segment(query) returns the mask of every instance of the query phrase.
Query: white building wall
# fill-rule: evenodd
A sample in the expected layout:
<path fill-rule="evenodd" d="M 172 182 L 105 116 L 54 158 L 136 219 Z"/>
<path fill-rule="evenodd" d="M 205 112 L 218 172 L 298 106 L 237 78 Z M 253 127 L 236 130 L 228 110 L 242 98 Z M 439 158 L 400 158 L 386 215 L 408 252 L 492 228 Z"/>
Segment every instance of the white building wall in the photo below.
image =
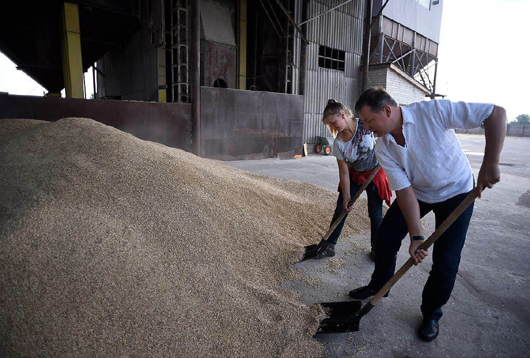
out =
<path fill-rule="evenodd" d="M 408 105 L 408 104 L 425 100 L 425 99 L 429 97 L 425 97 L 427 93 L 411 83 L 391 69 L 387 69 L 387 85 L 386 89 L 396 101 L 400 105 Z"/>
<path fill-rule="evenodd" d="M 376 69 L 370 69 L 368 73 L 368 78 L 369 86 L 371 87 L 380 86 L 386 88 L 387 86 L 387 73 L 388 69 L 386 68 L 380 68 Z"/>
<path fill-rule="evenodd" d="M 380 86 L 385 88 L 396 101 L 400 105 L 407 105 L 411 103 L 422 101 L 428 99 L 427 95 L 429 94 L 427 90 L 422 88 L 421 85 L 416 84 L 415 81 L 399 70 L 392 67 L 385 66 L 383 67 L 379 67 L 371 68 L 368 75 L 370 86 Z"/>

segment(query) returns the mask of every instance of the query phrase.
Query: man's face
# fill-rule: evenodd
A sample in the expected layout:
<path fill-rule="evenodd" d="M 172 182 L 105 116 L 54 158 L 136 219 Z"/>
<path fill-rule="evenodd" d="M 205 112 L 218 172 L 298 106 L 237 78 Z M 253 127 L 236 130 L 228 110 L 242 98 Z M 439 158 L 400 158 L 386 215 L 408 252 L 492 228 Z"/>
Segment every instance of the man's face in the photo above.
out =
<path fill-rule="evenodd" d="M 358 113 L 360 119 L 363 123 L 365 128 L 373 132 L 376 136 L 380 137 L 390 132 L 390 116 L 392 112 L 390 106 L 386 106 L 380 111 L 372 112 L 372 108 L 365 104 Z"/>

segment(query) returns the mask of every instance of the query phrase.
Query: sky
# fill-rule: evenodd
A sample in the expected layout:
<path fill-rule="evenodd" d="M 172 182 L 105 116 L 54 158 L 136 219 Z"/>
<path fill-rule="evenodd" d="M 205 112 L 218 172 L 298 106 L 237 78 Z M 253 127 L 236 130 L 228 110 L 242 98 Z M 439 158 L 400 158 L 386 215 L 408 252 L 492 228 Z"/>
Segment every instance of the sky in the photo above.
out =
<path fill-rule="evenodd" d="M 439 51 L 438 56 L 439 60 L 436 93 L 448 95 L 447 100 L 460 101 L 493 103 L 504 107 L 507 112 L 508 120 L 514 120 L 519 114 L 530 114 L 530 18 L 530 0 L 444 0 L 443 6 Z"/>
<path fill-rule="evenodd" d="M 20 95 L 42 96 L 48 91 L 22 71 L 16 69 L 17 67 L 10 59 L 0 52 L 0 92 L 7 92 L 11 94 Z M 93 88 L 92 67 L 90 67 L 84 75 L 85 79 L 86 93 L 87 91 L 86 98 L 90 98 L 93 92 Z M 62 96 L 65 96 L 63 88 Z"/>
<path fill-rule="evenodd" d="M 448 100 L 492 103 L 502 106 L 507 110 L 508 120 L 514 120 L 519 114 L 530 114 L 530 21 L 527 16 L 530 12 L 530 0 L 444 0 L 438 58 L 437 93 L 445 95 Z M 8 92 L 12 94 L 42 96 L 45 90 L 21 71 L 16 70 L 16 66 L 0 52 L 0 92 Z M 85 75 L 87 98 L 93 93 L 91 68 Z"/>

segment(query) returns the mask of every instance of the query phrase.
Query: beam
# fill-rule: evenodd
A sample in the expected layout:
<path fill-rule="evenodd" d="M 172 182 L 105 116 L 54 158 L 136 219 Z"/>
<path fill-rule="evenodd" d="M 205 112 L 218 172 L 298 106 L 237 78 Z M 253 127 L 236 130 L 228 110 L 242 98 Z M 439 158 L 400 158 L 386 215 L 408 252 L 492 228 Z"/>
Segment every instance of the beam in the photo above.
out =
<path fill-rule="evenodd" d="M 334 10 L 347 4 L 353 0 L 348 0 L 344 2 L 330 9 L 329 9 L 324 12 L 313 17 L 298 24 L 300 26 L 316 19 L 321 16 L 325 15 L 325 14 Z"/>
<path fill-rule="evenodd" d="M 371 33 L 369 24 L 372 17 L 372 7 L 373 5 L 372 0 L 366 0 L 365 7 L 364 29 L 362 58 L 362 92 L 366 91 L 370 87 L 368 74 L 369 70 L 370 56 L 370 47 Z"/>
<path fill-rule="evenodd" d="M 194 154 L 198 156 L 202 156 L 201 145 L 201 110 L 200 105 L 201 101 L 200 96 L 201 92 L 200 75 L 200 35 L 201 25 L 200 13 L 201 9 L 200 5 L 201 1 L 191 1 L 191 54 L 190 78 L 191 92 L 191 106 L 192 128 L 192 149 Z"/>
<path fill-rule="evenodd" d="M 304 35 L 304 34 L 298 25 L 290 15 L 288 11 L 283 5 L 281 2 L 281 0 L 276 0 L 277 3 L 288 19 L 288 20 L 294 27 L 298 32 L 303 40 L 307 43 L 309 43 L 309 42 Z M 286 35 L 289 36 L 289 34 Z"/>
<path fill-rule="evenodd" d="M 83 73 L 81 49 L 81 42 L 79 20 L 79 14 L 78 5 L 64 1 L 62 15 L 62 31 L 61 35 L 62 53 L 63 72 L 66 95 L 67 98 L 84 98 L 83 83 Z"/>
<path fill-rule="evenodd" d="M 238 12 L 237 39 L 237 88 L 244 90 L 246 89 L 247 65 L 247 0 L 237 0 Z"/>

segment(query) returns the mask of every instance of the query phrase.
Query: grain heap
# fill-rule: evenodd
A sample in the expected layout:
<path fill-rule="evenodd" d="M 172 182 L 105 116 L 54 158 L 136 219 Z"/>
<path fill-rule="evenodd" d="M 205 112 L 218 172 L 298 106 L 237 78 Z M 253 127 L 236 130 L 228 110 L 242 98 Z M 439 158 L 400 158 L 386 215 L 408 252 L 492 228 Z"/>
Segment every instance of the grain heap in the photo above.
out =
<path fill-rule="evenodd" d="M 89 119 L 69 118 L 52 123 L 29 120 L 0 120 L 0 315 L 0 356 L 94 356 L 295 357 L 318 357 L 322 351 L 320 344 L 311 338 L 318 324 L 318 311 L 301 304 L 295 295 L 280 286 L 290 276 L 290 265 L 302 258 L 302 246 L 319 240 L 329 223 L 336 194 L 315 186 L 253 175 L 173 148 L 142 140 Z M 366 215 L 350 218 L 346 235 L 366 228 Z"/>

